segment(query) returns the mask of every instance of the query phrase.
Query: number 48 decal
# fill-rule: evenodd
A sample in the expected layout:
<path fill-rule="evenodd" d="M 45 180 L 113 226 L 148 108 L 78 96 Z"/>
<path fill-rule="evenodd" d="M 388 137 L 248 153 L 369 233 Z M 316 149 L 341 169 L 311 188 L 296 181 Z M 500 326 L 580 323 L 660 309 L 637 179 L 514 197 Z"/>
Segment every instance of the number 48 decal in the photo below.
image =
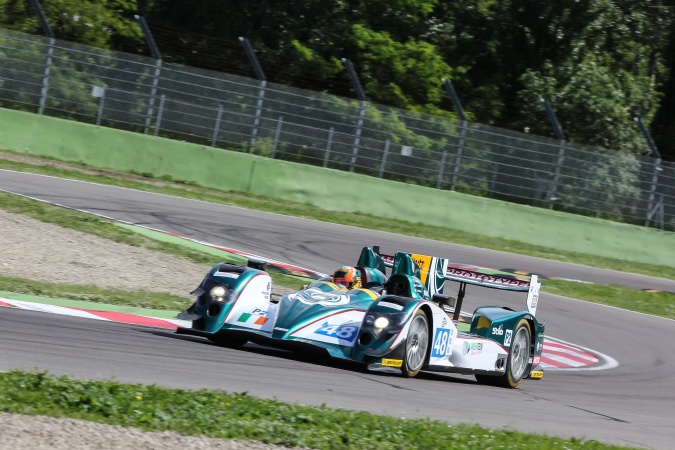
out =
<path fill-rule="evenodd" d="M 338 339 L 350 342 L 355 339 L 358 328 L 357 326 L 347 325 L 331 325 L 324 323 L 321 328 L 315 331 L 314 333 L 328 336 L 337 337 Z"/>
<path fill-rule="evenodd" d="M 433 346 L 431 354 L 431 357 L 445 357 L 447 354 L 450 347 L 450 343 L 451 329 L 439 328 L 436 332 L 433 342 Z"/>

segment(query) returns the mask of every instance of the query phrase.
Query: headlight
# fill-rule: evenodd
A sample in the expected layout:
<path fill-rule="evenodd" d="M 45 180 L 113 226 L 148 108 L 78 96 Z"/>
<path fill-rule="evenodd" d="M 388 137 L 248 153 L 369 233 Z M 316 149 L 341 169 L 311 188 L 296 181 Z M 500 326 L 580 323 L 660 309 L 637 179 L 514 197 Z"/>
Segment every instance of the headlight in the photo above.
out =
<path fill-rule="evenodd" d="M 379 317 L 374 321 L 373 326 L 377 329 L 381 329 L 386 328 L 389 324 L 389 320 L 385 317 Z"/>
<path fill-rule="evenodd" d="M 226 289 L 222 286 L 216 286 L 211 289 L 209 294 L 214 300 L 219 301 L 223 301 L 223 297 L 224 297 L 226 293 Z"/>

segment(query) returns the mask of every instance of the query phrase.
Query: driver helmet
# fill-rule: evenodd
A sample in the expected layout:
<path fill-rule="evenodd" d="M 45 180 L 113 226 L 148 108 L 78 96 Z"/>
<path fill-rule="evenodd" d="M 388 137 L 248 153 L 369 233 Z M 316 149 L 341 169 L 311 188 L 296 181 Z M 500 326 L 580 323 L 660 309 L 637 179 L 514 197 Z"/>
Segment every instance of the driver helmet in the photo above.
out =
<path fill-rule="evenodd" d="M 346 287 L 348 289 L 352 289 L 356 288 L 360 286 L 360 276 L 359 271 L 355 268 L 351 266 L 343 266 L 333 273 L 332 281 L 336 284 Z"/>

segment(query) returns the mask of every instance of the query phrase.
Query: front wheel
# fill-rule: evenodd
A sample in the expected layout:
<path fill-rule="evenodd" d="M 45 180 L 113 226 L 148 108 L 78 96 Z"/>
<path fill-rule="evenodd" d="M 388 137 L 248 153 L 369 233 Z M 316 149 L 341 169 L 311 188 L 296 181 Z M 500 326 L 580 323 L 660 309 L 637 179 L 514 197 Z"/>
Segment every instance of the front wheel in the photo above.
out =
<path fill-rule="evenodd" d="M 476 378 L 479 383 L 510 388 L 514 388 L 518 386 L 522 380 L 526 372 L 530 357 L 530 349 L 531 335 L 529 323 L 525 319 L 521 319 L 516 328 L 507 360 L 505 373 L 498 377 L 483 375 L 476 375 Z"/>
<path fill-rule="evenodd" d="M 235 336 L 228 334 L 218 333 L 211 336 L 209 336 L 208 339 L 218 345 L 230 348 L 238 348 L 242 346 L 248 342 L 245 338 Z"/>
<path fill-rule="evenodd" d="M 419 373 L 426 359 L 427 351 L 429 344 L 428 322 L 425 314 L 422 310 L 418 310 L 411 321 L 405 345 L 405 352 L 402 371 L 404 377 L 414 377 Z"/>

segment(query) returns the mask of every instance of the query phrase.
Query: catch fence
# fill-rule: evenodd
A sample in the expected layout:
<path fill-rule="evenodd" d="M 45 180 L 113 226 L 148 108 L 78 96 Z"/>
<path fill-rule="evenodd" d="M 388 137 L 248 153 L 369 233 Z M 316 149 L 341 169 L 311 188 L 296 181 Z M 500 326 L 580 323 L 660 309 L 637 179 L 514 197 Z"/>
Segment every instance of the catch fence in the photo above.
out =
<path fill-rule="evenodd" d="M 675 229 L 675 165 L 656 159 L 575 144 L 459 120 L 393 108 L 223 73 L 212 72 L 133 55 L 0 29 L 0 106 L 196 143 L 290 161 L 365 174 L 371 176 L 576 213 L 670 230 Z"/>

